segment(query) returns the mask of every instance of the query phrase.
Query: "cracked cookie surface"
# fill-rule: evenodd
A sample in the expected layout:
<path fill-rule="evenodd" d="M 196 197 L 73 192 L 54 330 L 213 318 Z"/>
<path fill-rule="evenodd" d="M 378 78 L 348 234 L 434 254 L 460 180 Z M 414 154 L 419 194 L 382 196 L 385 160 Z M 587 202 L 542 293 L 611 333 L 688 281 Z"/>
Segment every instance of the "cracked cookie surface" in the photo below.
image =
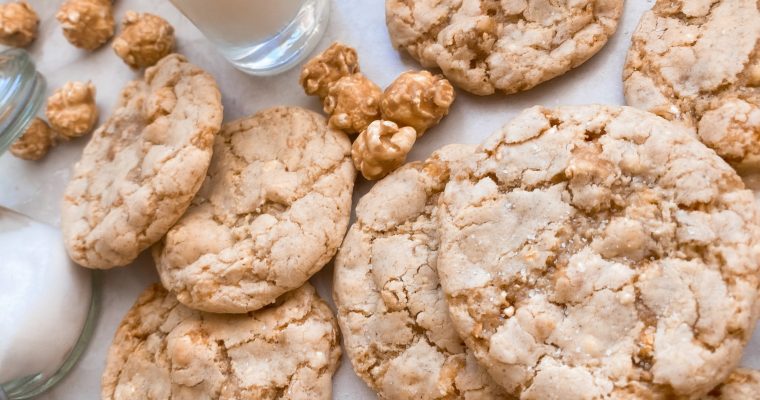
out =
<path fill-rule="evenodd" d="M 392 400 L 461 399 L 506 399 L 502 390 L 477 363 L 458 336 L 451 323 L 437 276 L 436 260 L 438 247 L 437 222 L 435 212 L 437 201 L 449 177 L 450 165 L 472 154 L 474 145 L 450 145 L 433 154 L 427 161 L 408 164 L 376 184 L 361 200 L 357 207 L 357 221 L 351 228 L 336 258 L 334 277 L 334 297 L 348 355 L 358 375 L 378 392 L 380 398 Z"/>
<path fill-rule="evenodd" d="M 633 35 L 624 73 L 624 86 L 626 102 L 630 105 L 652 112 L 665 118 L 695 128 L 701 141 L 737 168 L 759 170 L 760 163 L 760 11 L 756 0 L 658 0 L 651 11 L 645 13 Z"/>
<path fill-rule="evenodd" d="M 201 185 L 210 162 L 214 137 L 221 127 L 222 117 L 221 97 L 214 78 L 182 57 L 175 54 L 166 57 L 155 66 L 146 70 L 144 79 L 131 82 L 123 89 L 116 108 L 110 118 L 94 132 L 79 161 L 74 167 L 73 175 L 65 191 L 61 216 L 61 222 L 65 244 L 72 259 L 83 266 L 102 269 L 129 264 L 144 250 L 160 239 L 185 211 Z"/>
<path fill-rule="evenodd" d="M 631 107 L 580 106 L 554 109 L 530 108 L 485 141 L 467 165 L 448 184 L 438 205 L 441 241 L 438 261 L 439 275 L 453 321 L 461 337 L 498 383 L 522 399 L 547 399 L 561 392 L 564 399 L 655 398 L 700 398 L 726 378 L 738 362 L 755 325 L 760 241 L 760 219 L 751 194 L 731 167 L 692 136 L 687 128 Z"/>
<path fill-rule="evenodd" d="M 424 66 L 440 68 L 446 77 L 462 89 L 478 95 L 487 95 L 499 91 L 508 94 L 526 90 L 577 67 L 599 51 L 616 29 L 623 7 L 623 0 L 421 0 L 386 0 L 386 21 L 393 46 L 404 50 Z"/>
<path fill-rule="evenodd" d="M 710 392 L 711 393 L 702 400 L 753 400 L 760 399 L 760 371 L 741 368 L 737 368 L 725 382 Z"/>
<path fill-rule="evenodd" d="M 285 295 L 275 304 L 252 314 L 228 315 L 204 313 L 185 307 L 159 285 L 155 284 L 146 289 L 126 315 L 117 330 L 109 352 L 101 383 L 103 400 L 152 400 L 209 399 L 227 400 L 250 399 L 286 399 L 299 400 L 331 398 L 332 376 L 339 364 L 340 356 L 339 333 L 335 318 L 327 305 L 308 284 Z"/>
<path fill-rule="evenodd" d="M 324 118 L 316 113 L 297 107 L 276 107 L 225 125 L 215 140 L 213 157 L 205 182 L 188 211 L 154 248 L 153 253 L 162 282 L 184 304 L 203 311 L 235 313 L 251 311 L 272 303 L 281 294 L 301 286 L 333 257 L 346 231 L 349 219 L 355 172 L 350 155 L 351 144 L 344 133 L 328 127 Z"/>

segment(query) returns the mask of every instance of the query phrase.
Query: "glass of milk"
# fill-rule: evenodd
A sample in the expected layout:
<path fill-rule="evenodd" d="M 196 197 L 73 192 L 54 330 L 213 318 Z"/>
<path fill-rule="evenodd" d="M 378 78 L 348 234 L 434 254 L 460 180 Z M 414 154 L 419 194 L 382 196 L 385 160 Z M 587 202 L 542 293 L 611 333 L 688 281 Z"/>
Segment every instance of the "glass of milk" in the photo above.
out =
<path fill-rule="evenodd" d="M 98 292 L 93 272 L 72 263 L 65 250 L 59 230 L 4 208 L 0 208 L 0 302 L 0 399 L 26 399 L 38 395 L 54 385 L 71 369 L 83 352 L 91 337 L 98 306 Z"/>
<path fill-rule="evenodd" d="M 65 251 L 59 230 L 0 206 L 0 400 L 15 400 L 31 398 L 49 389 L 71 369 L 83 352 L 92 334 L 99 301 L 98 288 L 93 272 L 73 264 Z M 0 53 L 0 155 L 17 138 L 38 111 L 44 89 L 44 81 L 25 52 L 13 49 Z"/>
<path fill-rule="evenodd" d="M 289 69 L 311 52 L 325 31 L 331 0 L 171 0 L 174 5 L 198 27 L 201 31 L 236 68 L 253 75 L 272 75 Z"/>

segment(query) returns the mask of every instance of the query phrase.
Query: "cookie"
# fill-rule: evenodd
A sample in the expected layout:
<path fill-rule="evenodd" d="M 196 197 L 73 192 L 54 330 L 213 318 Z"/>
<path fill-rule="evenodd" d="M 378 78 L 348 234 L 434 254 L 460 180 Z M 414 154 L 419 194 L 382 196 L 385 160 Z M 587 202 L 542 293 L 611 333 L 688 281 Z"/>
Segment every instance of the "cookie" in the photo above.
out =
<path fill-rule="evenodd" d="M 750 370 L 752 369 L 737 368 L 728 378 L 728 379 L 719 386 L 711 391 L 703 400 L 755 400 L 760 399 L 760 371 Z"/>
<path fill-rule="evenodd" d="M 436 261 L 438 247 L 437 222 L 435 214 L 437 201 L 449 177 L 450 165 L 473 153 L 474 146 L 450 145 L 433 154 L 427 161 L 408 164 L 376 184 L 360 201 L 357 207 L 357 221 L 350 229 L 336 258 L 334 277 L 334 299 L 338 309 L 338 318 L 344 337 L 346 350 L 357 374 L 384 399 L 505 399 L 504 393 L 477 364 L 471 353 L 467 350 L 451 324 L 437 276 Z"/>
<path fill-rule="evenodd" d="M 61 218 L 64 241 L 69 254 L 74 261 L 86 267 L 103 269 L 129 264 L 144 250 L 160 239 L 185 211 L 201 185 L 210 162 L 214 137 L 221 127 L 222 117 L 221 97 L 215 81 L 210 75 L 190 63 L 182 56 L 174 54 L 166 57 L 155 66 L 146 70 L 144 79 L 131 82 L 123 89 L 117 106 L 111 117 L 93 134 L 74 170 L 64 195 Z"/>
<path fill-rule="evenodd" d="M 530 108 L 485 141 L 468 164 L 448 183 L 439 203 L 440 243 L 438 264 L 439 275 L 454 326 L 478 360 L 508 392 L 523 399 L 699 398 L 723 381 L 737 363 L 755 325 L 760 249 L 760 217 L 752 196 L 734 170 L 681 126 L 631 107 L 580 106 L 554 109 Z"/>
<path fill-rule="evenodd" d="M 696 129 L 700 140 L 737 168 L 758 170 L 760 165 L 760 13 L 755 0 L 658 0 L 651 11 L 645 13 L 633 35 L 624 73 L 624 86 L 626 103 Z"/>
<path fill-rule="evenodd" d="M 327 305 L 308 284 L 283 296 L 276 304 L 254 313 L 238 315 L 224 315 L 199 312 L 183 306 L 158 284 L 147 287 L 126 315 L 117 330 L 109 351 L 101 384 L 102 400 L 185 399 L 331 399 L 332 376 L 339 364 L 340 356 L 339 334 L 335 318 Z"/>
<path fill-rule="evenodd" d="M 439 67 L 445 76 L 460 88 L 478 95 L 487 95 L 498 91 L 508 94 L 526 90 L 579 66 L 600 50 L 616 29 L 623 7 L 623 0 L 589 0 L 579 1 L 561 0 L 557 1 L 539 0 L 468 1 L 463 0 L 386 0 L 386 21 L 393 46 L 406 52 L 427 68 Z"/>
<path fill-rule="evenodd" d="M 274 302 L 277 297 L 302 285 L 333 257 L 346 231 L 349 219 L 355 172 L 350 155 L 351 144 L 345 134 L 328 127 L 324 118 L 316 113 L 296 107 L 277 107 L 225 125 L 215 140 L 212 163 L 202 188 L 188 211 L 155 247 L 153 253 L 162 283 L 185 305 L 202 311 L 234 313 L 252 311 Z"/>

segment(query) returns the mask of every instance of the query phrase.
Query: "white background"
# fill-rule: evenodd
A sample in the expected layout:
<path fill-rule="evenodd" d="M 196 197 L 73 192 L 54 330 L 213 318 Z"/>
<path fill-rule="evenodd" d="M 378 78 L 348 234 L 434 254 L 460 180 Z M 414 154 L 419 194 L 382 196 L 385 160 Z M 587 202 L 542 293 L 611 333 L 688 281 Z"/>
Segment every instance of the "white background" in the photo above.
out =
<path fill-rule="evenodd" d="M 654 3 L 650 0 L 629 0 L 617 33 L 602 51 L 581 67 L 528 92 L 510 96 L 477 97 L 460 92 L 449 116 L 416 143 L 409 159 L 423 159 L 435 149 L 449 143 L 477 143 L 524 108 L 537 104 L 549 106 L 592 103 L 623 104 L 621 73 L 631 34 L 641 14 Z M 256 78 L 245 75 L 229 66 L 195 28 L 167 0 L 116 0 L 116 14 L 119 21 L 127 10 L 157 13 L 171 22 L 177 30 L 178 51 L 216 77 L 222 91 L 225 110 L 225 120 L 229 121 L 274 105 L 298 105 L 319 111 L 318 99 L 304 96 L 298 84 L 298 67 L 277 77 Z M 39 38 L 30 50 L 49 84 L 48 92 L 69 80 L 92 80 L 98 89 L 97 98 L 104 120 L 112 108 L 120 87 L 137 76 L 106 46 L 93 53 L 78 50 L 65 41 L 53 16 L 60 1 L 29 0 L 42 17 Z M 103 272 L 103 303 L 94 338 L 81 362 L 61 384 L 41 398 L 48 400 L 99 398 L 99 382 L 109 344 L 120 319 L 143 289 L 157 279 L 150 257 L 143 255 L 132 266 Z M 21 161 L 8 154 L 0 156 L 0 204 L 58 226 L 60 198 L 70 174 L 70 170 L 88 139 L 84 138 L 56 147 L 42 163 Z M 318 48 L 323 49 L 337 39 L 358 49 L 362 72 L 384 88 L 400 73 L 419 66 L 413 60 L 399 54 L 391 47 L 384 21 L 384 0 L 335 0 L 332 5 L 329 27 Z M 346 357 L 334 379 L 334 399 L 374 399 L 374 395 L 354 374 Z M 329 264 L 312 281 L 323 297 L 331 303 L 331 284 L 332 268 Z M 743 361 L 744 365 L 760 368 L 760 334 L 757 334 Z M 355 193 L 354 202 L 372 185 L 360 179 Z"/>

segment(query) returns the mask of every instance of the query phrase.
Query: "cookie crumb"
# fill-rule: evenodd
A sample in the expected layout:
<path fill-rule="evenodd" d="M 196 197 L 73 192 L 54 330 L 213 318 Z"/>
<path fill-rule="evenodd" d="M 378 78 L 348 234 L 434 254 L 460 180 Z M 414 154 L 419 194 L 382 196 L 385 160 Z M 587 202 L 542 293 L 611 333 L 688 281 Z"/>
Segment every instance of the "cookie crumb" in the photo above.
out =
<path fill-rule="evenodd" d="M 352 147 L 352 157 L 355 166 L 367 180 L 373 180 L 380 179 L 396 169 L 403 164 L 417 137 L 416 131 L 411 127 L 400 127 L 395 123 L 390 121 L 376 120 L 371 123 L 355 140 Z"/>
<path fill-rule="evenodd" d="M 28 2 L 23 1 L 0 4 L 0 44 L 13 47 L 25 47 L 35 40 L 39 24 L 39 18 L 37 14 Z"/>
<path fill-rule="evenodd" d="M 69 81 L 61 88 L 57 90 L 48 98 L 46 114 L 52 128 L 64 138 L 68 139 L 82 136 L 91 132 L 95 126 L 98 118 L 98 110 L 95 102 L 96 88 L 91 82 L 85 82 Z"/>
<path fill-rule="evenodd" d="M 64 37 L 74 46 L 90 51 L 97 49 L 109 40 L 114 35 L 115 23 L 112 10 L 112 3 L 108 0 L 66 0 L 61 6 L 55 17 L 62 25 Z"/>
<path fill-rule="evenodd" d="M 172 52 L 175 44 L 174 28 L 164 19 L 153 14 L 128 11 L 122 22 L 122 31 L 115 39 L 112 45 L 113 51 L 127 64 L 133 68 L 145 68 L 156 64 L 159 60 Z"/>
<path fill-rule="evenodd" d="M 47 153 L 54 143 L 54 135 L 47 123 L 43 120 L 39 118 L 34 118 L 30 123 L 26 130 L 10 147 L 10 153 L 19 158 L 26 160 L 34 161 L 42 159 Z"/>

